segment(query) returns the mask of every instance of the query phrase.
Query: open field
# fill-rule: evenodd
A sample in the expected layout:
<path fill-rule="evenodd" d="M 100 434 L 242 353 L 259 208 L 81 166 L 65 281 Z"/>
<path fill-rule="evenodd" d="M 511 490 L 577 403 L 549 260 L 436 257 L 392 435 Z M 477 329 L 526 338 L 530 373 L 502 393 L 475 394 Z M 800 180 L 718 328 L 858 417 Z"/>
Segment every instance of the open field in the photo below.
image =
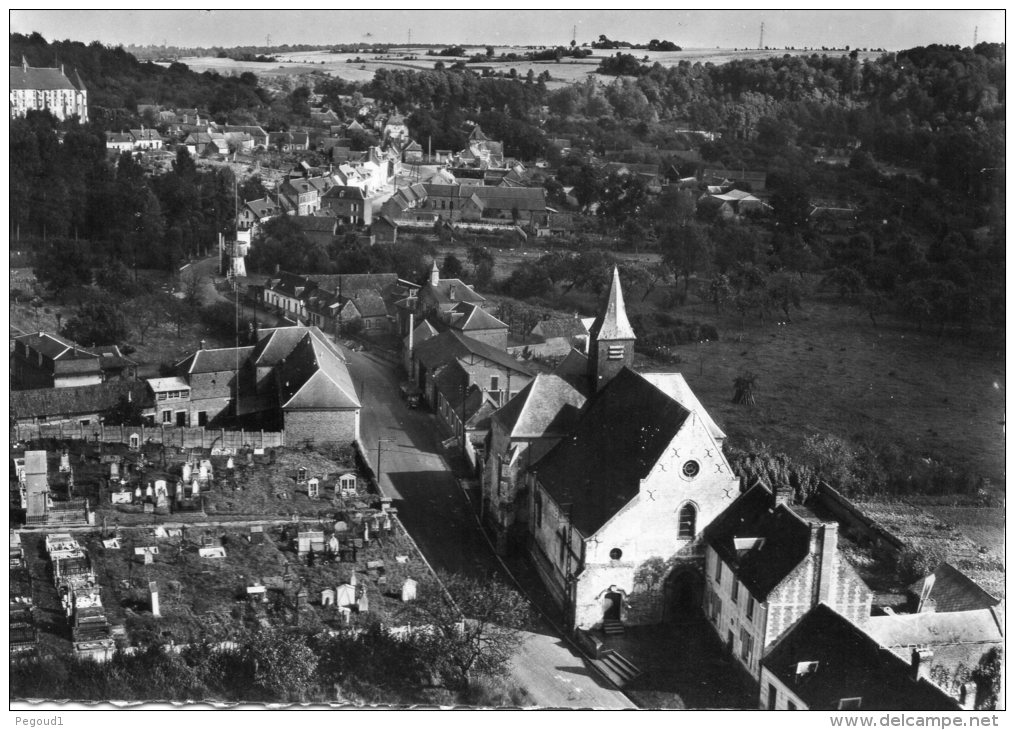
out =
<path fill-rule="evenodd" d="M 264 76 L 297 75 L 319 71 L 353 82 L 369 82 L 378 68 L 432 69 L 436 61 L 441 60 L 448 66 L 459 59 L 427 56 L 426 49 L 404 48 L 381 54 L 332 53 L 325 51 L 278 54 L 279 63 L 242 62 L 208 56 L 179 58 L 180 62 L 198 72 L 209 70 L 223 74 L 251 72 Z M 614 55 L 617 51 L 593 49 L 593 55 L 583 59 L 562 59 L 559 63 L 551 61 L 535 62 L 493 60 L 469 66 L 481 71 L 484 67 L 507 73 L 513 67 L 522 78 L 531 70 L 537 75 L 548 70 L 551 77 L 548 88 L 558 88 L 581 80 L 594 72 L 603 58 Z M 666 67 L 675 66 L 680 62 L 720 64 L 735 60 L 827 53 L 831 56 L 845 55 L 846 51 L 827 51 L 732 49 L 689 49 L 677 52 L 659 52 L 625 49 L 619 52 L 630 53 L 640 59 L 647 57 L 649 63 L 657 62 Z M 514 52 L 520 54 L 532 49 L 505 47 L 495 47 L 495 55 Z M 485 52 L 485 46 L 467 46 L 466 51 L 471 55 Z M 860 60 L 879 57 L 880 53 L 860 52 Z M 598 77 L 607 84 L 611 77 Z"/>

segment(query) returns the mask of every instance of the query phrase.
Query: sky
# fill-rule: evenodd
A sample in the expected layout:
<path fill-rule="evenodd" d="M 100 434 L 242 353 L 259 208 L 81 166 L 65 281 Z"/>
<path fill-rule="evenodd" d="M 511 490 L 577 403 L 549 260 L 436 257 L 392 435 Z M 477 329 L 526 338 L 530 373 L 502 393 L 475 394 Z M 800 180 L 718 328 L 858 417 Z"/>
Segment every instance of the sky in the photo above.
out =
<path fill-rule="evenodd" d="M 853 47 L 898 50 L 931 43 L 971 45 L 975 37 L 980 41 L 1002 42 L 1006 39 L 1004 10 L 647 10 L 624 11 L 612 10 L 378 10 L 374 9 L 270 11 L 264 10 L 34 10 L 10 10 L 10 32 L 38 32 L 49 40 L 99 41 L 108 45 L 171 45 L 192 47 L 264 45 L 269 37 L 272 44 L 405 43 L 410 39 L 415 43 L 521 45 L 567 45 L 575 32 L 579 44 L 597 39 L 602 33 L 613 39 L 644 43 L 653 38 L 669 40 L 685 48 L 757 47 L 763 22 L 766 47 Z"/>

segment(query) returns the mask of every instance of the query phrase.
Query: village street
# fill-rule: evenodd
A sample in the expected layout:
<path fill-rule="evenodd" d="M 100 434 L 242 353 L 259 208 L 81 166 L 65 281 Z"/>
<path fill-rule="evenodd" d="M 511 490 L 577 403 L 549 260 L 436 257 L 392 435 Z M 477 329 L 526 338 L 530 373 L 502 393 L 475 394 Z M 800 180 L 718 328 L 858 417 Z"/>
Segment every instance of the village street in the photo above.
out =
<path fill-rule="evenodd" d="M 485 576 L 500 573 L 500 566 L 482 535 L 465 496 L 440 453 L 440 438 L 434 419 L 426 409 L 409 410 L 399 396 L 397 367 L 367 352 L 349 352 L 349 368 L 362 401 L 361 440 L 371 460 L 371 467 L 377 469 L 377 448 L 380 443 L 380 485 L 383 493 L 393 498 L 400 519 L 434 568 Z M 514 662 L 513 675 L 518 684 L 526 689 L 536 704 L 545 707 L 590 707 L 620 709 L 636 707 L 620 691 L 602 684 L 551 627 L 540 619 L 538 632 L 527 632 Z"/>

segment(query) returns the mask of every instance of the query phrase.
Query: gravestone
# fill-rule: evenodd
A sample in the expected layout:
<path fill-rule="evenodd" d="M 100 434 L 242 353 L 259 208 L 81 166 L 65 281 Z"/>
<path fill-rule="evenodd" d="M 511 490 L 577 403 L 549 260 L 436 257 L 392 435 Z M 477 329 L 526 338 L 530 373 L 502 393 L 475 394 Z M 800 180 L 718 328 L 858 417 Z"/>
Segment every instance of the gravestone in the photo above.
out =
<path fill-rule="evenodd" d="M 155 492 L 156 496 L 166 496 L 168 493 L 168 486 L 166 480 L 162 479 L 154 481 Z"/>
<path fill-rule="evenodd" d="M 296 474 L 296 482 L 299 486 L 307 482 L 307 469 L 304 467 L 298 467 Z"/>
<path fill-rule="evenodd" d="M 340 607 L 348 607 L 356 604 L 356 586 L 349 584 L 343 584 L 338 586 L 335 592 L 335 604 Z"/>
<path fill-rule="evenodd" d="M 357 490 L 357 480 L 354 474 L 348 473 L 350 474 L 344 474 L 339 477 L 339 489 L 342 497 L 352 497 L 356 496 Z"/>
<path fill-rule="evenodd" d="M 199 556 L 203 558 L 221 559 L 226 557 L 226 552 L 224 547 L 218 546 L 213 546 L 209 547 L 203 547 L 199 548 Z"/>
<path fill-rule="evenodd" d="M 404 602 L 409 602 L 416 599 L 418 583 L 413 579 L 408 577 L 403 584 L 401 594 L 401 600 Z"/>
<path fill-rule="evenodd" d="M 308 604 L 308 591 L 304 588 L 300 588 L 296 596 L 296 602 L 297 608 L 305 608 Z"/>
<path fill-rule="evenodd" d="M 140 502 L 142 497 L 142 492 L 139 484 L 135 489 L 134 494 L 134 498 L 136 502 Z"/>
<path fill-rule="evenodd" d="M 111 493 L 111 504 L 130 504 L 132 500 L 132 496 L 130 492 L 124 491 L 120 491 Z"/>
<path fill-rule="evenodd" d="M 145 502 L 143 506 L 143 512 L 146 514 L 154 514 L 155 509 L 155 505 L 149 502 Z"/>
<path fill-rule="evenodd" d="M 153 486 L 151 482 L 149 482 L 146 487 L 145 494 L 145 499 L 151 501 L 154 497 L 154 491 Z"/>
<path fill-rule="evenodd" d="M 336 594 L 334 590 L 330 589 L 324 589 L 321 594 L 321 604 L 323 607 L 335 605 Z"/>
<path fill-rule="evenodd" d="M 110 480 L 119 479 L 120 475 L 119 465 L 117 461 L 111 461 L 110 464 Z"/>
<path fill-rule="evenodd" d="M 408 556 L 406 555 L 396 555 L 395 558 L 396 562 L 400 564 L 406 564 L 408 561 Z"/>
<path fill-rule="evenodd" d="M 361 613 L 365 613 L 369 611 L 369 601 L 367 593 L 364 591 L 362 595 L 359 598 L 357 602 L 358 611 Z"/>
<path fill-rule="evenodd" d="M 333 554 L 337 554 L 339 552 L 340 544 L 338 539 L 333 535 L 328 542 L 328 551 Z"/>
<path fill-rule="evenodd" d="M 247 455 L 247 466 L 251 468 L 254 464 L 254 453 L 252 452 L 248 452 Z"/>
<path fill-rule="evenodd" d="M 319 495 L 319 479 L 315 477 L 310 479 L 307 484 L 308 488 L 308 497 L 317 499 Z"/>
<path fill-rule="evenodd" d="M 157 582 L 149 582 L 150 601 L 152 614 L 156 618 L 161 616 L 160 610 L 159 597 Z"/>
<path fill-rule="evenodd" d="M 59 472 L 63 473 L 71 471 L 70 460 L 70 456 L 67 450 L 65 450 L 60 454 L 60 459 Z"/>
<path fill-rule="evenodd" d="M 121 547 L 119 538 L 113 538 L 111 539 L 103 540 L 103 547 L 106 549 L 120 549 Z"/>
<path fill-rule="evenodd" d="M 255 585 L 246 587 L 248 599 L 252 602 L 266 602 L 267 600 L 266 585 L 255 584 Z"/>
<path fill-rule="evenodd" d="M 183 463 L 182 470 L 182 481 L 186 483 L 191 481 L 192 473 L 192 467 L 189 461 Z"/>
<path fill-rule="evenodd" d="M 197 479 L 194 479 L 191 484 L 191 496 L 195 497 L 199 495 L 201 491 L 200 485 Z"/>
<path fill-rule="evenodd" d="M 232 456 L 229 456 L 227 460 L 226 467 L 228 470 L 232 470 L 235 468 L 234 461 Z"/>
<path fill-rule="evenodd" d="M 334 525 L 334 533 L 346 533 L 348 530 L 348 524 L 344 521 L 336 521 Z"/>

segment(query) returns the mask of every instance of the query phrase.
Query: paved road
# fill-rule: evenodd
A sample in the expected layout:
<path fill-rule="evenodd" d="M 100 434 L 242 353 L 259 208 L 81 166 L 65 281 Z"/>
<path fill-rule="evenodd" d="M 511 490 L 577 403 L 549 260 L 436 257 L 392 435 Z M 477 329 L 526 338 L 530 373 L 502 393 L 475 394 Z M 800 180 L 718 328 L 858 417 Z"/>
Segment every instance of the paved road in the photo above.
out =
<path fill-rule="evenodd" d="M 380 443 L 380 488 L 399 510 L 399 517 L 434 568 L 486 577 L 502 570 L 479 529 L 470 506 L 440 453 L 439 436 L 434 418 L 428 411 L 407 409 L 398 394 L 398 376 L 394 366 L 367 352 L 350 352 L 348 365 L 362 401 L 361 439 L 370 456 L 372 467 L 376 469 L 377 448 Z M 525 632 L 524 640 L 513 662 L 514 679 L 528 691 L 535 704 L 546 707 L 632 708 L 636 706 L 620 692 L 597 679 L 577 654 L 545 623 L 534 632 Z"/>

